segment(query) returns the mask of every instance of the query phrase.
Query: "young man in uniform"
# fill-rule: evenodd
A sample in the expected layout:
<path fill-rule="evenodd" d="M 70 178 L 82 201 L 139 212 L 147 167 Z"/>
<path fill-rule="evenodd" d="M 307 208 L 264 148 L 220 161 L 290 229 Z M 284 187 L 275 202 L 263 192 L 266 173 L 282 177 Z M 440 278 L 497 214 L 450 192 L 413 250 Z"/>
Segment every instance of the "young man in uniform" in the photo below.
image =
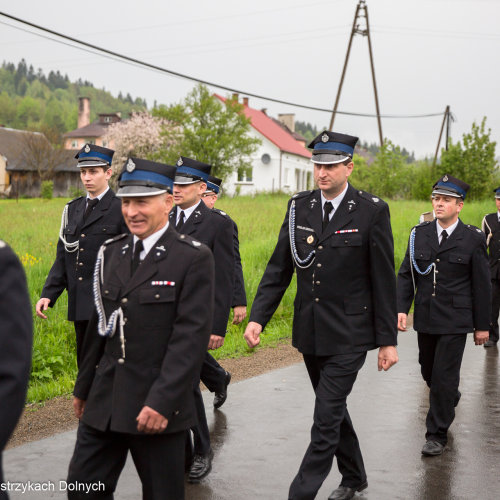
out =
<path fill-rule="evenodd" d="M 233 312 L 233 324 L 239 324 L 246 318 L 246 296 L 243 273 L 239 248 L 238 228 L 235 222 L 227 214 L 214 207 L 221 189 L 222 179 L 209 175 L 207 181 L 207 188 L 202 197 L 203 202 L 211 209 L 217 211 L 222 215 L 229 217 L 233 225 L 233 239 L 235 263 L 234 290 L 231 305 Z M 204 364 L 202 370 L 201 379 L 210 391 L 215 393 L 214 400 L 214 408 L 221 408 L 227 397 L 227 387 L 231 379 L 231 375 L 229 372 L 221 373 L 222 368 L 211 355 Z"/>
<path fill-rule="evenodd" d="M 434 456 L 442 454 L 447 443 L 447 432 L 455 416 L 455 409 L 461 397 L 459 390 L 460 369 L 468 332 L 474 332 L 475 345 L 483 345 L 488 339 L 488 329 L 490 321 L 490 279 L 484 234 L 481 230 L 473 226 L 463 224 L 459 218 L 469 185 L 450 175 L 445 175 L 434 184 L 432 192 L 432 203 L 436 219 L 420 224 L 412 229 L 407 251 L 397 277 L 398 317 L 398 330 L 406 331 L 407 315 L 414 300 L 414 328 L 418 333 L 419 360 L 422 375 L 430 390 L 429 397 L 430 405 L 426 420 L 426 440 L 421 453 L 426 456 Z"/>
<path fill-rule="evenodd" d="M 254 348 L 260 341 L 259 336 L 271 318 L 296 271 L 297 275 L 297 294 L 294 302 L 293 345 L 302 353 L 316 397 L 311 441 L 289 491 L 289 499 L 313 499 L 330 471 L 334 455 L 343 480 L 329 498 L 337 500 L 349 499 L 368 485 L 360 447 L 347 408 L 346 401 L 369 350 L 379 348 L 378 370 L 387 370 L 397 361 L 396 300 L 393 242 L 388 205 L 380 199 L 350 185 L 348 179 L 354 168 L 352 158 L 357 137 L 324 130 L 308 147 L 313 148 L 314 178 L 319 189 L 296 194 L 292 197 L 274 250 L 258 288 L 245 334 L 248 345 Z"/>
<path fill-rule="evenodd" d="M 212 167 L 202 162 L 181 156 L 178 161 L 173 193 L 175 206 L 170 215 L 170 221 L 179 233 L 189 235 L 206 244 L 212 251 L 215 263 L 215 303 L 213 324 L 209 325 L 210 333 L 209 349 L 217 349 L 223 345 L 229 317 L 234 286 L 235 264 L 233 244 L 233 226 L 229 217 L 219 212 L 210 210 L 201 200 L 206 190 L 208 177 Z M 194 456 L 188 477 L 189 482 L 198 482 L 210 472 L 213 456 L 203 400 L 199 390 L 199 377 L 194 383 L 195 400 L 198 414 L 198 425 L 192 429 L 194 438 Z M 211 380 L 205 379 L 207 386 L 217 387 L 216 392 L 227 391 L 228 374 L 207 351 L 201 372 Z"/>
<path fill-rule="evenodd" d="M 214 269 L 213 256 L 207 247 L 188 236 L 178 234 L 169 222 L 168 216 L 173 206 L 172 191 L 175 167 L 130 157 L 121 174 L 117 196 L 121 197 L 123 215 L 132 235 L 124 234 L 106 241 L 98 253 L 94 283 L 96 308 L 89 325 L 85 341 L 84 356 L 74 389 L 74 410 L 80 421 L 74 454 L 69 467 L 68 483 L 90 487 L 89 495 L 78 492 L 68 494 L 70 499 L 91 498 L 112 499 L 118 479 L 130 450 L 142 484 L 144 500 L 182 500 L 184 496 L 184 456 L 186 431 L 197 421 L 192 388 L 194 378 L 199 372 L 209 338 L 206 325 L 213 321 Z"/>
<path fill-rule="evenodd" d="M 114 150 L 90 144 L 86 144 L 76 155 L 81 179 L 87 194 L 71 201 L 64 208 L 55 261 L 46 280 L 39 300 L 36 305 L 36 315 L 44 319 L 48 319 L 44 313 L 49 307 L 53 307 L 65 288 L 68 292 L 68 320 L 73 321 L 76 334 L 77 360 L 78 366 L 81 362 L 82 346 L 85 332 L 94 307 L 92 292 L 92 279 L 97 253 L 102 243 L 109 238 L 128 231 L 122 217 L 120 201 L 109 187 L 108 183 L 112 174 L 111 165 Z"/>
<path fill-rule="evenodd" d="M 499 325 L 498 321 L 500 308 L 500 186 L 494 190 L 497 209 L 494 213 L 488 214 L 483 218 L 482 229 L 486 236 L 487 246 L 489 250 L 489 260 L 491 279 L 492 296 L 491 307 L 491 316 L 489 332 L 489 340 L 483 344 L 485 348 L 497 346 L 499 338 Z"/>

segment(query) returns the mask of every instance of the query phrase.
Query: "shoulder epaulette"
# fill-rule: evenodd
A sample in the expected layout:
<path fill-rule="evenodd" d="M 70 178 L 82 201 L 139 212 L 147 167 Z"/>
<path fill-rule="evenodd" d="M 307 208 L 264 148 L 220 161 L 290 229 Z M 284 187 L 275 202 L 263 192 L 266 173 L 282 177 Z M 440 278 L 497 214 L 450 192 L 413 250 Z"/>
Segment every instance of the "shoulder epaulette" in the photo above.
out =
<path fill-rule="evenodd" d="M 475 226 L 469 224 L 465 224 L 465 228 L 466 226 L 467 228 L 475 233 L 479 233 L 483 235 L 484 235 L 483 231 Z"/>
<path fill-rule="evenodd" d="M 297 200 L 295 199 L 299 199 L 311 194 L 314 191 L 310 190 L 306 190 L 306 191 L 299 192 L 294 194 L 291 198 L 292 199 Z"/>
<path fill-rule="evenodd" d="M 84 196 L 80 196 L 78 197 L 73 199 L 68 202 L 67 201 L 67 205 L 68 205 L 74 202 L 83 198 L 84 198 Z"/>
<path fill-rule="evenodd" d="M 431 224 L 432 221 L 424 221 L 414 226 L 414 228 L 416 228 L 426 226 L 430 224 Z"/>
<path fill-rule="evenodd" d="M 190 246 L 195 248 L 199 248 L 202 244 L 202 243 L 188 235 L 184 234 L 178 234 L 178 240 Z"/>
<path fill-rule="evenodd" d="M 229 218 L 229 215 L 225 212 L 219 209 L 213 207 L 212 212 L 224 217 Z"/>
<path fill-rule="evenodd" d="M 103 245 L 107 245 L 116 241 L 118 241 L 124 238 L 129 235 L 127 233 L 123 233 L 107 240 L 103 243 Z"/>
<path fill-rule="evenodd" d="M 364 191 L 359 190 L 357 193 L 360 197 L 372 203 L 373 204 L 378 205 L 385 204 L 384 200 L 371 194 Z"/>

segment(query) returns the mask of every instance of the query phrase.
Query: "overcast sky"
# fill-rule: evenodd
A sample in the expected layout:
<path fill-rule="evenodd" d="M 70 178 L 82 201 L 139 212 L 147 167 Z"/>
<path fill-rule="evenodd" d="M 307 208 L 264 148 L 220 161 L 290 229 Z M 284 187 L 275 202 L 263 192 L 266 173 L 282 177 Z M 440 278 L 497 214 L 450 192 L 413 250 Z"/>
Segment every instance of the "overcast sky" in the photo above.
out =
<path fill-rule="evenodd" d="M 255 0 L 248 2 L 229 0 L 198 1 L 194 0 L 105 0 L 84 2 L 16 0 L 0 0 L 1 11 L 65 34 L 168 69 L 222 85 L 261 95 L 321 108 L 333 108 L 358 0 Z M 381 114 L 408 115 L 443 112 L 447 104 L 456 118 L 450 130 L 455 142 L 485 115 L 495 141 L 500 142 L 500 116 L 499 105 L 500 0 L 367 0 Z M 17 64 L 23 57 L 36 68 L 60 71 L 74 80 L 80 77 L 117 95 L 119 91 L 147 99 L 148 104 L 179 102 L 193 86 L 192 82 L 112 60 L 54 42 L 17 28 L 22 25 L 0 16 L 0 58 Z M 375 108 L 366 37 L 357 35 L 354 40 L 339 107 L 341 111 L 375 113 Z M 434 155 L 443 116 L 433 118 L 405 119 L 382 118 L 383 135 L 414 152 L 417 158 Z M 376 118 L 349 117 L 338 115 L 333 130 L 359 136 L 364 141 L 379 142 Z M 270 114 L 293 112 L 298 120 L 309 121 L 320 127 L 328 126 L 331 114 L 301 109 L 250 97 L 250 107 L 267 108 Z"/>

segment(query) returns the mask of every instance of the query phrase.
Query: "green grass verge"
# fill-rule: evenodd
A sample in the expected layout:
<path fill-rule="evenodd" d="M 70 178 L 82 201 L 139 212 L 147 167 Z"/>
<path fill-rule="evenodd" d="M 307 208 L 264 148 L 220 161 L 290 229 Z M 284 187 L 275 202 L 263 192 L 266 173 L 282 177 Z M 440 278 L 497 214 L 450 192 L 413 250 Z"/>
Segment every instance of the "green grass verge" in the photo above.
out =
<path fill-rule="evenodd" d="M 0 200 L 0 238 L 5 239 L 14 249 L 22 261 L 27 275 L 29 291 L 33 306 L 39 298 L 46 277 L 54 260 L 62 210 L 67 199 L 42 200 L 38 199 L 21 200 Z M 67 296 L 63 294 L 48 314 L 49 320 L 41 320 L 34 315 L 34 341 L 32 374 L 28 394 L 28 401 L 35 402 L 71 392 L 76 373 L 74 325 L 66 320 Z M 276 195 L 264 194 L 254 197 L 224 198 L 218 202 L 217 207 L 227 212 L 238 224 L 240 239 L 240 248 L 244 272 L 249 311 L 264 269 L 276 243 L 278 233 L 284 218 L 288 196 L 280 194 Z M 397 272 L 403 259 L 411 227 L 417 223 L 420 214 L 431 209 L 431 202 L 389 201 L 395 248 L 395 263 Z M 275 345 L 284 339 L 290 338 L 295 290 L 295 278 L 262 337 L 261 346 Z M 224 347 L 214 352 L 216 358 L 236 357 L 251 354 L 243 338 L 246 321 L 238 326 L 230 324 Z M 480 226 L 483 215 L 496 209 L 494 200 L 466 203 L 460 218 L 466 223 Z"/>

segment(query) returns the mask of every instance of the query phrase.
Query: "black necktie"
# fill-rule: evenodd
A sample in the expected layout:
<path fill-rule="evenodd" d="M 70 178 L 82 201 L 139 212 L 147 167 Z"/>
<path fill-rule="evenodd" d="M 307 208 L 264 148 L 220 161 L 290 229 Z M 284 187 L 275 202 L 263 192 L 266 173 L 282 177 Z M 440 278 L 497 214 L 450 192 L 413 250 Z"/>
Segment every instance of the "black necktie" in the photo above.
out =
<path fill-rule="evenodd" d="M 94 199 L 88 199 L 87 202 L 87 206 L 84 215 L 84 221 L 86 220 L 95 207 L 99 201 L 98 197 Z"/>
<path fill-rule="evenodd" d="M 180 213 L 179 220 L 176 226 L 176 229 L 179 233 L 182 228 L 184 224 L 184 211 L 181 211 Z"/>
<path fill-rule="evenodd" d="M 446 240 L 448 236 L 447 232 L 445 231 L 447 230 L 443 230 L 441 233 L 441 239 L 440 246 L 442 246 Z"/>
<path fill-rule="evenodd" d="M 324 215 L 322 225 L 322 230 L 324 231 L 328 224 L 330 219 L 329 220 L 329 215 L 332 210 L 333 210 L 333 205 L 328 201 L 323 205 Z"/>
<path fill-rule="evenodd" d="M 143 250 L 144 248 L 142 240 L 139 239 L 135 244 L 131 270 L 132 274 L 133 275 L 139 266 L 140 262 L 141 262 L 140 258 L 140 254 Z"/>

